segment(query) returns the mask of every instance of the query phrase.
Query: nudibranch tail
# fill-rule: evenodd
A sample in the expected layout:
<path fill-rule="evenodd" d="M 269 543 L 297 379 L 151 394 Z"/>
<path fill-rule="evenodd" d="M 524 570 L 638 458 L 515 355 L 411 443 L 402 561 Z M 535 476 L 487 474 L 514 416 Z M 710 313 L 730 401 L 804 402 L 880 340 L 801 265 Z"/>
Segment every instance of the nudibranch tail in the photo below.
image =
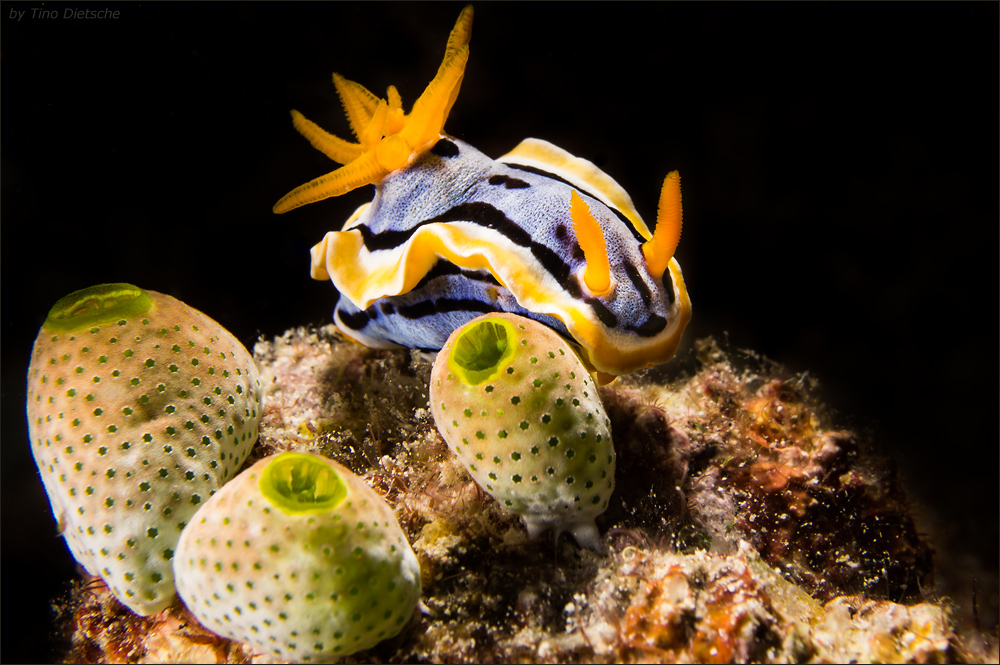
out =
<path fill-rule="evenodd" d="M 435 77 L 416 101 L 408 115 L 403 113 L 401 96 L 391 85 L 387 92 L 388 99 L 381 99 L 360 85 L 334 73 L 333 79 L 352 130 L 359 143 L 351 143 L 327 133 L 297 112 L 293 112 L 293 125 L 311 144 L 343 167 L 303 185 L 282 197 L 274 206 L 273 212 L 280 214 L 309 203 L 340 195 L 367 184 L 378 184 L 390 173 L 411 163 L 434 146 L 440 138 L 446 120 L 459 91 L 469 54 L 473 11 L 471 5 L 463 9 L 449 37 L 444 58 Z"/>
<path fill-rule="evenodd" d="M 598 223 L 594 218 L 585 202 L 576 190 L 571 190 L 570 211 L 571 219 L 577 236 L 578 242 L 584 254 L 586 267 L 583 280 L 593 296 L 602 296 L 608 293 L 612 286 L 609 260 L 605 237 Z"/>
<path fill-rule="evenodd" d="M 664 273 L 675 251 L 680 239 L 682 224 L 682 213 L 679 171 L 672 171 L 667 176 L 661 189 L 656 226 L 652 238 L 641 246 L 643 251 L 649 273 L 658 280 Z"/>

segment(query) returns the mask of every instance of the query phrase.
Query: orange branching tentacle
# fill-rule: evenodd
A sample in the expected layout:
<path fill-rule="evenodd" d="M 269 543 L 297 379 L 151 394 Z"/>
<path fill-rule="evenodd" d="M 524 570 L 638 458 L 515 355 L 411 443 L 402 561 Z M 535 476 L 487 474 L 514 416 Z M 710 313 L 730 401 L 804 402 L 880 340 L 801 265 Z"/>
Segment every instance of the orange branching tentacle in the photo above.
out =
<path fill-rule="evenodd" d="M 359 157 L 363 151 L 360 145 L 346 141 L 327 132 L 295 110 L 291 110 L 293 125 L 297 131 L 309 141 L 311 145 L 332 160 L 340 164 L 347 164 Z"/>
<path fill-rule="evenodd" d="M 348 80 L 339 74 L 333 73 L 333 80 L 353 133 L 360 140 L 363 131 L 370 123 L 380 99 L 358 83 Z"/>
<path fill-rule="evenodd" d="M 588 289 L 596 296 L 601 296 L 610 291 L 611 287 L 610 267 L 605 238 L 603 232 L 586 203 L 576 191 L 572 189 L 570 200 L 570 214 L 578 242 L 584 254 L 586 265 L 584 280 Z"/>
<path fill-rule="evenodd" d="M 350 163 L 334 171 L 298 187 L 284 196 L 274 205 L 273 212 L 280 214 L 310 203 L 341 195 L 361 186 L 382 180 L 386 173 L 377 162 L 374 152 L 366 152 Z"/>
<path fill-rule="evenodd" d="M 274 207 L 274 212 L 282 213 L 303 205 L 345 193 L 360 186 L 378 183 L 393 171 L 406 166 L 432 147 L 439 139 L 449 112 L 458 94 L 469 55 L 473 11 L 471 5 L 463 9 L 449 37 L 444 58 L 435 77 L 414 104 L 410 114 L 404 114 L 400 95 L 395 87 L 389 86 L 386 99 L 380 99 L 362 86 L 334 72 L 333 80 L 358 143 L 351 143 L 327 133 L 296 111 L 292 111 L 293 125 L 313 146 L 345 166 L 297 188 L 282 198 Z"/>
<path fill-rule="evenodd" d="M 446 60 L 450 54 L 468 45 L 471 39 L 471 31 L 474 14 L 473 7 L 471 4 L 464 7 L 451 32 L 446 47 Z"/>
<path fill-rule="evenodd" d="M 417 153 L 429 148 L 438 139 L 448 112 L 458 93 L 458 89 L 462 80 L 462 70 L 467 62 L 468 52 L 457 54 L 449 63 L 450 67 L 441 78 L 435 78 L 414 104 L 413 108 L 407 119 L 407 124 L 400 133 L 408 145 Z"/>
<path fill-rule="evenodd" d="M 642 246 L 650 275 L 659 280 L 662 276 L 679 243 L 682 225 L 682 210 L 679 171 L 672 171 L 667 175 L 661 191 L 656 224 L 653 237 Z"/>
<path fill-rule="evenodd" d="M 386 124 L 386 135 L 392 135 L 397 134 L 405 125 L 405 115 L 402 109 L 402 100 L 400 95 L 395 86 L 389 85 L 387 91 L 387 98 L 389 107 Z"/>
<path fill-rule="evenodd" d="M 405 127 L 400 133 L 406 142 L 414 151 L 419 152 L 429 148 L 438 138 L 460 88 L 469 54 L 468 44 L 471 37 L 473 10 L 470 4 L 464 8 L 449 37 L 445 55 L 437 74 L 414 104 Z"/>
<path fill-rule="evenodd" d="M 464 76 L 465 61 L 468 57 L 468 45 L 471 39 L 471 32 L 474 13 L 472 5 L 467 5 L 463 10 L 451 33 L 447 44 L 445 60 L 439 70 L 439 76 L 452 52 L 456 55 L 464 49 L 464 59 L 459 66 L 459 76 L 452 89 L 441 120 L 442 128 L 458 95 Z"/>
<path fill-rule="evenodd" d="M 377 107 L 368 124 L 364 129 L 359 136 L 359 140 L 362 146 L 369 150 L 378 144 L 386 134 L 385 130 L 388 111 L 388 103 L 384 100 L 379 100 Z"/>

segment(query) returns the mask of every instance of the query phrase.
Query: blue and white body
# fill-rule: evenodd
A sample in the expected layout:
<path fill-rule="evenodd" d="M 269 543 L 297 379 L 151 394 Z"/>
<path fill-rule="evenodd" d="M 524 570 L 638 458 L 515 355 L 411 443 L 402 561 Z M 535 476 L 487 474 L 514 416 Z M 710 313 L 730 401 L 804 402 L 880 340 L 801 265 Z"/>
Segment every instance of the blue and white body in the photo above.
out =
<path fill-rule="evenodd" d="M 349 143 L 329 134 L 293 111 L 295 125 L 316 147 L 346 166 L 292 191 L 274 207 L 278 213 L 367 184 L 376 185 L 375 200 L 358 208 L 339 231 L 330 232 L 312 251 L 312 277 L 331 280 L 341 295 L 334 311 L 335 324 L 346 336 L 371 347 L 441 348 L 452 331 L 485 312 L 509 312 L 544 322 L 574 343 L 583 360 L 604 379 L 667 361 L 673 354 L 690 316 L 690 304 L 679 265 L 672 257 L 681 231 L 679 175 L 671 172 L 663 186 L 655 235 L 649 232 L 625 191 L 610 177 L 591 163 L 542 140 L 528 139 L 496 161 L 466 143 L 443 133 L 443 124 L 458 91 L 467 58 L 473 10 L 467 6 L 453 30 L 441 69 L 408 115 L 402 113 L 399 95 L 391 86 L 386 99 L 379 99 L 358 84 L 333 76 L 358 143 Z"/>

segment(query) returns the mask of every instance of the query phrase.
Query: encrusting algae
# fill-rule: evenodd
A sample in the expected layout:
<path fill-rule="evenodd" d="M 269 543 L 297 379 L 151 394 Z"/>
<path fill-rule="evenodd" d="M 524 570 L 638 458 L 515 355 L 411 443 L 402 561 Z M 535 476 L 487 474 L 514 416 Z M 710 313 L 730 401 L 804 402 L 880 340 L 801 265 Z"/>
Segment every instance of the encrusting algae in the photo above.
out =
<path fill-rule="evenodd" d="M 264 395 L 259 441 L 245 465 L 283 451 L 322 453 L 353 470 L 391 506 L 415 554 L 422 582 L 421 605 L 398 635 L 337 662 L 996 662 L 996 646 L 980 647 L 957 630 L 951 602 L 926 598 L 934 584 L 930 545 L 915 526 L 890 463 L 867 454 L 853 433 L 832 428 L 806 379 L 700 340 L 688 375 L 670 379 L 658 369 L 630 376 L 600 389 L 615 444 L 617 482 L 607 510 L 596 518 L 601 547 L 596 551 L 579 547 L 571 537 L 531 539 L 520 519 L 479 488 L 434 427 L 428 396 L 431 361 L 421 352 L 372 350 L 345 341 L 331 325 L 317 330 L 296 329 L 255 346 Z M 274 655 L 214 636 L 179 603 L 149 618 L 129 613 L 96 578 L 76 585 L 62 605 L 61 622 L 69 634 L 68 662 L 273 662 Z"/>

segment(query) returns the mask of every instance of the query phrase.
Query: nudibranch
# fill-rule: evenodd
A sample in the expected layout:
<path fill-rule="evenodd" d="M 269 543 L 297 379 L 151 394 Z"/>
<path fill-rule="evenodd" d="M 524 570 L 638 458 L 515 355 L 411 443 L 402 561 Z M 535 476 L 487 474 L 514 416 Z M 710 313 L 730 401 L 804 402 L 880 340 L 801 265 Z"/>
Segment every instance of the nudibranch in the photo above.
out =
<path fill-rule="evenodd" d="M 334 309 L 334 322 L 345 335 L 369 347 L 441 349 L 451 332 L 485 312 L 509 312 L 548 324 L 574 344 L 584 361 L 605 383 L 617 375 L 666 362 L 674 353 L 690 316 L 690 303 L 679 264 L 673 257 L 681 232 L 680 178 L 676 170 L 667 176 L 661 191 L 655 233 L 651 233 L 621 185 L 591 163 L 540 139 L 529 138 L 495 161 L 466 143 L 444 133 L 444 123 L 457 96 L 468 58 L 473 12 L 470 5 L 462 11 L 448 41 L 445 55 L 436 75 L 406 115 L 398 91 L 390 85 L 385 100 L 337 74 L 332 76 L 357 143 L 337 138 L 292 110 L 293 125 L 313 146 L 343 166 L 288 193 L 273 208 L 278 214 L 370 184 L 376 187 L 374 200 L 357 208 L 340 231 L 329 232 L 311 251 L 313 279 L 331 280 L 341 296 Z"/>

